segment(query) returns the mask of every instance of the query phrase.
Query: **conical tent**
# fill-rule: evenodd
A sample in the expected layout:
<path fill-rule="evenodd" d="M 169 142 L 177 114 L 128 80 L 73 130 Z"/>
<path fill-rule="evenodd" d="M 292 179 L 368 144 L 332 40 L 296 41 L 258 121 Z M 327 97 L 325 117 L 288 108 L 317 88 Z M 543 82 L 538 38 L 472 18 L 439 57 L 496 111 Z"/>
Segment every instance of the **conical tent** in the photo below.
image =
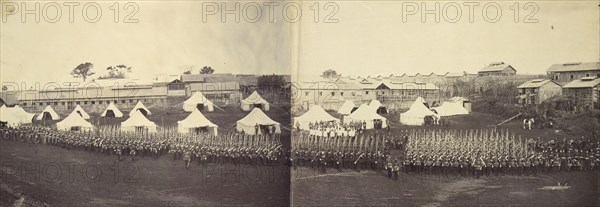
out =
<path fill-rule="evenodd" d="M 343 115 L 347 115 L 351 114 L 353 109 L 357 107 L 356 106 L 353 101 L 348 100 L 346 101 L 345 101 L 343 105 L 339 108 L 338 113 L 342 114 Z"/>
<path fill-rule="evenodd" d="M 197 130 L 203 128 L 207 128 L 209 131 L 212 130 L 212 133 L 216 136 L 218 132 L 217 133 L 218 126 L 209 120 L 197 109 L 194 109 L 191 114 L 183 120 L 179 121 L 178 122 L 178 131 L 181 133 L 189 133 L 193 131 L 193 130 Z"/>
<path fill-rule="evenodd" d="M 249 111 L 253 108 L 251 107 L 259 108 L 265 111 L 269 111 L 270 105 L 266 100 L 262 98 L 258 92 L 254 91 L 252 94 L 245 99 L 241 101 L 241 107 L 243 111 Z"/>
<path fill-rule="evenodd" d="M 454 101 L 450 100 L 445 102 L 440 106 L 433 109 L 437 112 L 439 116 L 447 116 L 462 115 L 469 114 L 469 113 L 463 106 L 463 102 L 462 100 L 458 101 Z"/>
<path fill-rule="evenodd" d="M 238 121 L 236 127 L 238 132 L 244 131 L 244 133 L 249 135 L 262 134 L 262 129 L 256 130 L 257 125 L 261 128 L 267 128 L 265 127 L 275 126 L 275 133 L 281 133 L 280 124 L 274 121 L 265 114 L 262 110 L 258 108 L 254 108 L 250 113 L 243 118 Z"/>
<path fill-rule="evenodd" d="M 147 119 L 139 110 L 134 110 L 131 115 L 130 113 L 130 118 L 121 123 L 121 129 L 122 131 L 133 132 L 156 132 L 156 127 L 157 127 L 155 123 Z"/>
<path fill-rule="evenodd" d="M 6 122 L 8 125 L 13 126 L 18 126 L 18 125 L 31 123 L 35 115 L 34 113 L 29 113 L 24 110 L 24 109 L 17 105 L 13 107 L 7 107 L 4 105 L 0 107 L 0 121 L 2 122 Z"/>
<path fill-rule="evenodd" d="M 92 124 L 85 120 L 82 116 L 80 116 L 82 115 L 75 110 L 70 114 L 63 120 L 57 123 L 56 126 L 58 130 L 83 131 L 86 131 L 91 130 L 94 128 Z"/>
<path fill-rule="evenodd" d="M 150 109 L 149 111 L 140 100 L 137 103 L 131 111 L 130 110 L 129 116 L 131 116 L 135 111 L 139 111 L 144 115 L 146 116 L 151 115 Z"/>
<path fill-rule="evenodd" d="M 404 113 L 403 112 L 400 116 L 400 122 L 401 124 L 410 125 L 423 125 L 424 123 L 424 118 L 427 116 L 433 116 L 436 114 L 433 112 L 423 104 L 424 100 L 420 97 L 419 96 L 411 106 L 409 110 Z"/>
<path fill-rule="evenodd" d="M 369 107 L 371 107 L 376 113 L 380 114 L 384 113 L 388 113 L 387 108 L 381 104 L 381 102 L 375 99 L 374 99 L 370 102 Z"/>
<path fill-rule="evenodd" d="M 39 120 L 60 120 L 60 116 L 54 111 L 52 107 L 48 105 L 37 117 L 36 119 Z"/>
<path fill-rule="evenodd" d="M 193 94 L 190 98 L 185 101 L 184 100 L 183 107 L 184 111 L 188 112 L 192 112 L 196 109 L 210 111 L 208 112 L 214 111 L 214 107 L 213 102 L 212 102 L 205 97 L 202 93 L 198 91 Z"/>
<path fill-rule="evenodd" d="M 123 113 L 113 104 L 115 103 L 110 103 L 106 110 L 101 114 L 101 117 L 115 117 L 119 118 L 123 116 Z"/>
<path fill-rule="evenodd" d="M 87 113 L 85 111 L 80 105 L 77 105 L 74 110 L 73 112 L 77 113 L 78 114 L 84 119 L 86 119 L 86 120 L 90 118 L 90 115 Z"/>
<path fill-rule="evenodd" d="M 336 118 L 327 113 L 323 108 L 318 105 L 314 105 L 311 109 L 302 115 L 298 117 L 295 118 L 296 123 L 298 123 L 300 127 L 300 129 L 308 130 L 309 128 L 309 123 L 320 122 L 338 121 L 340 120 Z"/>
<path fill-rule="evenodd" d="M 373 111 L 371 107 L 365 104 L 362 104 L 359 108 L 349 115 L 344 118 L 344 123 L 358 122 L 365 123 L 366 123 L 366 127 L 367 129 L 371 129 L 375 128 L 376 122 L 380 122 L 381 124 L 381 128 L 383 128 L 387 127 L 387 119 Z"/>

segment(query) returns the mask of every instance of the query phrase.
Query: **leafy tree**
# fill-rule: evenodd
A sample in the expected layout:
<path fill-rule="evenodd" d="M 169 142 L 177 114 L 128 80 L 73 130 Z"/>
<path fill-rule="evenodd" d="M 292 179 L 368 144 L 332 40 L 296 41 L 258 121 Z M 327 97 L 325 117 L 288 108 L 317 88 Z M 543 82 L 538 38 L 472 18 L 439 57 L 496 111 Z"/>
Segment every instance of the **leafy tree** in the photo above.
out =
<path fill-rule="evenodd" d="M 258 88 L 262 90 L 273 89 L 280 89 L 285 87 L 286 83 L 284 76 L 272 74 L 274 75 L 264 75 L 260 76 L 257 80 Z"/>
<path fill-rule="evenodd" d="M 126 78 L 126 74 L 131 72 L 132 71 L 132 67 L 130 67 L 123 65 L 118 65 L 114 66 L 110 66 L 105 70 L 109 71 L 108 75 L 99 78 L 102 79 L 122 79 Z"/>
<path fill-rule="evenodd" d="M 338 74 L 335 70 L 329 69 L 330 70 L 326 70 L 322 73 L 321 77 L 326 78 L 336 78 L 341 76 L 341 74 Z"/>
<path fill-rule="evenodd" d="M 80 64 L 75 68 L 74 68 L 72 72 L 70 74 L 75 78 L 82 78 L 85 83 L 86 78 L 88 77 L 95 74 L 95 73 L 91 71 L 93 68 L 93 64 L 89 62 L 87 62 L 85 63 Z"/>
<path fill-rule="evenodd" d="M 216 71 L 214 69 L 209 66 L 205 66 L 200 70 L 200 74 L 212 74 Z"/>
<path fill-rule="evenodd" d="M 188 71 L 186 71 L 182 73 L 188 75 L 191 74 L 191 70 L 186 70 Z"/>

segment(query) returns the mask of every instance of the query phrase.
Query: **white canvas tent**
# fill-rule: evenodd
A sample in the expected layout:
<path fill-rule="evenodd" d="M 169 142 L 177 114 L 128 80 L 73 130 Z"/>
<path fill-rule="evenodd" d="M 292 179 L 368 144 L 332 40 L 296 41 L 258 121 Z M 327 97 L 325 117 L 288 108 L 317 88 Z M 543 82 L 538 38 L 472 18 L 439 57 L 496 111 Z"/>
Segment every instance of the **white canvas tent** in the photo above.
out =
<path fill-rule="evenodd" d="M 1 122 L 5 122 L 10 126 L 18 126 L 18 125 L 31 123 L 35 115 L 34 113 L 29 113 L 24 110 L 24 109 L 17 105 L 13 107 L 6 107 L 5 105 L 1 105 L 3 106 L 0 106 L 0 120 Z"/>
<path fill-rule="evenodd" d="M 52 107 L 48 105 L 43 111 L 39 113 L 36 119 L 39 120 L 60 120 L 60 116 L 54 111 Z"/>
<path fill-rule="evenodd" d="M 373 111 L 371 107 L 366 104 L 362 104 L 359 108 L 349 115 L 344 118 L 344 123 L 359 122 L 366 122 L 366 129 L 371 129 L 375 128 L 375 120 L 379 120 L 382 124 L 381 128 L 383 128 L 387 127 L 387 119 Z"/>
<path fill-rule="evenodd" d="M 192 132 L 192 133 L 196 132 L 196 130 L 204 128 L 206 128 L 216 136 L 218 132 L 218 126 L 209 120 L 197 109 L 194 109 L 191 114 L 183 120 L 179 121 L 178 122 L 178 131 L 181 133 L 188 133 Z"/>
<path fill-rule="evenodd" d="M 148 116 L 152 114 L 151 113 L 150 110 L 147 109 L 141 101 L 138 101 L 132 110 L 130 111 L 129 116 L 130 116 L 136 111 L 140 111 L 144 116 Z"/>
<path fill-rule="evenodd" d="M 253 108 L 251 107 L 259 108 L 265 111 L 269 111 L 270 105 L 266 100 L 262 98 L 258 92 L 254 91 L 252 94 L 245 99 L 241 101 L 241 109 L 244 111 L 249 111 Z"/>
<path fill-rule="evenodd" d="M 428 108 L 424 105 L 424 101 L 422 97 L 418 97 L 407 112 L 401 114 L 400 117 L 400 122 L 401 124 L 410 125 L 423 125 L 424 123 L 424 118 L 427 116 L 435 116 L 435 113 L 434 113 Z"/>
<path fill-rule="evenodd" d="M 115 117 L 119 118 L 123 116 L 123 113 L 111 102 L 107 108 L 101 115 L 101 117 Z"/>
<path fill-rule="evenodd" d="M 387 108 L 381 104 L 381 102 L 375 99 L 374 99 L 369 103 L 369 107 L 371 107 L 376 113 L 380 114 L 384 113 L 388 113 Z"/>
<path fill-rule="evenodd" d="M 463 100 L 457 101 L 452 102 L 454 101 L 448 100 L 450 101 L 445 101 L 441 106 L 433 108 L 437 113 L 440 116 L 447 116 L 462 115 L 469 114 L 469 113 L 463 106 Z"/>
<path fill-rule="evenodd" d="M 77 105 L 74 110 L 73 112 L 77 113 L 78 114 L 84 119 L 86 120 L 90 118 L 90 115 L 87 113 L 85 111 L 80 105 Z"/>
<path fill-rule="evenodd" d="M 352 113 L 352 109 L 353 111 L 356 107 L 356 105 L 350 100 L 346 100 L 343 105 L 339 108 L 338 113 L 342 114 L 343 115 L 348 115 Z"/>
<path fill-rule="evenodd" d="M 340 120 L 336 118 L 327 113 L 323 108 L 318 105 L 314 105 L 314 106 L 301 116 L 295 118 L 296 123 L 298 123 L 300 127 L 300 129 L 308 130 L 309 128 L 309 123 L 320 122 L 338 121 Z"/>
<path fill-rule="evenodd" d="M 87 121 L 75 110 L 64 119 L 56 124 L 57 129 L 60 130 L 81 131 L 86 131 L 91 130 L 94 128 L 92 124 Z"/>
<path fill-rule="evenodd" d="M 250 135 L 255 135 L 255 126 L 258 124 L 260 127 L 275 126 L 275 133 L 281 133 L 280 124 L 274 121 L 265 114 L 262 110 L 258 108 L 254 108 L 250 113 L 243 118 L 237 121 L 236 128 L 238 132 L 244 131 L 245 134 Z M 262 133 L 261 130 L 257 130 L 259 135 Z"/>
<path fill-rule="evenodd" d="M 183 102 L 183 107 L 184 111 L 188 112 L 192 112 L 196 109 L 205 110 L 210 112 L 214 111 L 214 107 L 213 103 L 209 100 L 200 92 L 195 92 L 190 98 Z"/>
<path fill-rule="evenodd" d="M 155 123 L 149 120 L 138 110 L 135 110 L 137 111 L 133 111 L 131 115 L 130 113 L 130 118 L 121 123 L 121 129 L 122 131 L 131 132 L 156 132 L 156 127 L 157 127 Z"/>

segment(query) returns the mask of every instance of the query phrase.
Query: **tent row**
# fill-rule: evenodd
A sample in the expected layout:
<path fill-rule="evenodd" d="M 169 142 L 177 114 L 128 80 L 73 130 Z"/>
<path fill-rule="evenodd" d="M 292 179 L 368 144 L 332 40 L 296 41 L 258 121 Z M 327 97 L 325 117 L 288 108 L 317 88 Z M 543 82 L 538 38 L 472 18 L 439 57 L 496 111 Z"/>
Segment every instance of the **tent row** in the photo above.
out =
<path fill-rule="evenodd" d="M 259 108 L 254 108 L 251 112 L 237 122 L 236 129 L 240 132 L 250 135 L 261 135 L 268 132 L 277 133 L 281 133 L 280 124 L 270 118 Z M 178 122 L 178 132 L 183 133 L 200 133 L 205 132 L 218 135 L 218 126 L 205 117 L 196 107 L 186 118 Z M 121 130 L 128 132 L 157 132 L 157 125 L 144 115 L 144 111 L 149 114 L 145 107 L 141 105 L 130 112 L 129 118 L 120 124 Z M 80 107 L 76 107 L 66 118 L 56 124 L 57 130 L 76 131 L 86 131 L 95 129 L 93 125 L 84 118 L 89 116 Z M 30 123 L 34 117 L 35 114 L 28 113 L 18 106 L 11 108 L 2 106 L 0 120 L 16 125 Z M 103 113 L 103 115 L 112 114 L 116 117 L 122 117 L 122 113 L 112 104 Z M 58 118 L 58 114 L 50 108 L 39 116 L 49 116 Z"/>
<path fill-rule="evenodd" d="M 349 115 L 359 108 L 352 101 L 348 100 L 346 100 L 343 105 L 339 108 L 338 113 L 342 114 L 343 115 Z M 374 99 L 367 105 L 369 108 L 378 114 L 387 114 L 388 112 L 387 108 L 379 101 Z"/>
<path fill-rule="evenodd" d="M 356 107 L 352 101 L 346 101 L 338 111 L 340 114 L 345 115 L 343 119 L 343 123 L 365 123 L 367 129 L 383 128 L 387 127 L 387 119 L 376 112 L 382 106 L 377 104 L 373 105 L 362 104 L 360 107 Z M 339 120 L 328 113 L 321 107 L 317 105 L 313 105 L 307 112 L 300 116 L 294 119 L 297 127 L 304 130 L 309 130 L 309 123 L 322 122 L 329 122 L 333 121 L 338 122 Z"/>
<path fill-rule="evenodd" d="M 400 120 L 401 124 L 410 125 L 423 125 L 425 122 L 425 117 L 431 116 L 436 117 L 444 117 L 458 115 L 464 115 L 469 114 L 468 110 L 464 108 L 463 104 L 465 99 L 461 97 L 455 97 L 448 100 L 443 103 L 438 107 L 428 108 L 425 101 L 422 97 L 418 97 L 413 103 L 409 109 L 409 110 L 405 112 L 400 115 Z"/>
<path fill-rule="evenodd" d="M 214 111 L 214 106 L 213 102 L 207 99 L 201 92 L 197 91 L 189 98 L 183 103 L 183 110 L 187 112 L 191 112 L 197 109 L 201 111 L 207 111 L 211 112 Z M 241 109 L 244 111 L 250 111 L 254 108 L 258 108 L 264 111 L 269 111 L 270 107 L 269 102 L 262 98 L 258 92 L 254 91 L 251 95 L 241 101 Z"/>
<path fill-rule="evenodd" d="M 183 103 L 183 109 L 187 112 L 192 112 L 196 109 L 202 111 L 214 111 L 214 104 L 209 100 L 200 92 L 195 92 L 192 96 Z M 264 99 L 255 91 L 248 97 L 246 99 L 242 100 L 241 107 L 244 111 L 249 111 L 253 108 L 259 108 L 265 111 L 269 111 L 269 103 Z M 25 113 L 29 114 L 18 106 L 14 107 L 7 107 L 3 105 L 2 107 L 7 109 L 5 117 L 10 123 L 18 124 L 27 123 L 31 123 L 32 119 L 24 120 L 28 116 L 20 116 Z M 61 118 L 55 110 L 50 106 L 46 106 L 46 108 L 36 116 L 34 115 L 36 120 L 40 121 L 45 120 L 60 120 Z M 110 103 L 106 109 L 101 113 L 101 117 L 114 117 L 118 118 L 123 117 L 124 114 L 118 109 L 114 103 Z M 148 116 L 152 114 L 150 110 L 139 100 L 131 111 L 130 110 L 129 116 L 133 116 L 137 112 L 139 112 L 145 116 Z M 79 105 L 77 105 L 73 112 L 79 114 L 82 118 L 86 120 L 90 119 L 90 115 Z"/>

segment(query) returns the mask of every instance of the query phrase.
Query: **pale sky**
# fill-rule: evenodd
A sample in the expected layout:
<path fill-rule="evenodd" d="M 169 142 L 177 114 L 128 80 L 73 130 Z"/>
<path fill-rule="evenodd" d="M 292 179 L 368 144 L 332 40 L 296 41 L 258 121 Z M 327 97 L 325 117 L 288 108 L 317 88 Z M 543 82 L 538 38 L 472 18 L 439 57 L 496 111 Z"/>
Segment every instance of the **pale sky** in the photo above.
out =
<path fill-rule="evenodd" d="M 79 64 L 88 61 L 94 64 L 94 71 L 103 73 L 108 66 L 122 64 L 133 67 L 140 77 L 152 77 L 156 74 L 164 73 L 171 74 L 181 74 L 188 65 L 194 65 L 196 72 L 203 66 L 211 66 L 218 73 L 268 74 L 275 73 L 279 74 L 283 73 L 290 74 L 290 25 L 281 20 L 280 16 L 274 19 L 278 22 L 270 23 L 266 17 L 256 24 L 243 21 L 235 23 L 234 16 L 229 16 L 226 23 L 222 23 L 219 16 L 210 16 L 205 24 L 202 20 L 202 2 L 186 1 L 175 2 L 159 1 L 151 1 L 137 2 L 139 11 L 135 16 L 140 23 L 114 23 L 113 11 L 109 8 L 114 1 L 100 4 L 103 14 L 98 23 L 89 23 L 84 20 L 81 12 L 84 3 L 75 8 L 74 23 L 68 21 L 68 7 L 62 7 L 63 15 L 59 23 L 48 23 L 42 18 L 40 23 L 34 23 L 32 14 L 26 23 L 21 23 L 19 15 L 9 16 L 6 23 L 1 23 L 1 70 L 2 80 L 35 81 L 62 81 L 68 79 L 70 71 Z M 89 15 L 92 19 L 95 15 L 93 7 Z M 121 20 L 126 17 L 123 9 L 120 14 Z M 121 2 L 121 8 L 126 2 Z"/>
<path fill-rule="evenodd" d="M 410 16 L 403 22 L 402 1 L 331 1 L 338 5 L 324 9 L 325 1 L 320 1 L 319 23 L 314 22 L 314 10 L 309 9 L 315 2 L 301 2 L 302 16 L 297 23 L 286 22 L 282 16 L 282 4 L 275 8 L 275 22 L 269 22 L 266 7 L 260 2 L 263 14 L 259 23 L 250 23 L 241 18 L 241 23 L 235 23 L 232 15 L 222 24 L 219 15 L 209 16 L 206 23 L 202 21 L 202 1 L 180 1 L 176 2 L 150 1 L 137 2 L 139 10 L 135 16 L 139 23 L 113 23 L 113 13 L 109 8 L 114 1 L 100 4 L 103 13 L 98 23 L 84 22 L 81 12 L 84 2 L 75 8 L 74 23 L 68 21 L 68 7 L 62 6 L 62 16 L 58 23 L 49 23 L 42 17 L 40 23 L 35 23 L 31 14 L 25 23 L 20 22 L 20 13 L 8 16 L 5 23 L 0 23 L 0 81 L 39 82 L 69 80 L 71 70 L 82 62 L 92 62 L 96 73 L 103 73 L 108 66 L 122 64 L 132 66 L 140 77 L 152 77 L 158 73 L 179 74 L 190 64 L 197 70 L 204 65 L 211 66 L 222 73 L 290 74 L 295 67 L 305 77 L 317 76 L 326 69 L 333 69 L 345 75 L 375 75 L 458 72 L 463 71 L 474 72 L 490 62 L 503 61 L 512 65 L 522 74 L 542 74 L 552 63 L 600 61 L 599 1 L 583 1 L 535 2 L 539 11 L 533 16 L 539 23 L 522 23 L 531 10 L 523 10 L 524 2 L 520 2 L 519 24 L 513 21 L 514 11 L 509 8 L 515 1 L 498 1 L 503 15 L 497 23 L 486 22 L 482 16 L 483 1 L 475 10 L 473 23 L 469 23 L 468 8 L 458 1 L 462 11 L 459 23 L 449 23 L 442 17 L 440 23 L 433 22 L 433 15 L 429 15 L 426 23 L 421 22 L 420 13 Z M 326 16 L 335 6 L 339 11 L 332 17 L 340 21 L 336 23 L 322 23 Z M 441 8 L 450 2 L 439 1 Z M 241 7 L 254 1 L 242 1 Z M 120 20 L 127 13 L 121 9 Z M 251 7 L 248 16 L 255 16 Z M 433 1 L 426 4 L 433 7 Z"/>
<path fill-rule="evenodd" d="M 301 29 L 300 42 L 299 69 L 302 79 L 309 79 L 328 69 L 333 69 L 344 75 L 355 75 L 365 77 L 369 75 L 412 74 L 419 72 L 423 74 L 467 71 L 474 73 L 491 62 L 502 61 L 512 65 L 520 74 L 545 74 L 545 70 L 551 65 L 557 63 L 599 61 L 600 56 L 599 1 L 584 1 L 536 2 L 539 10 L 535 16 L 539 23 L 515 23 L 513 19 L 514 11 L 509 8 L 515 1 L 497 1 L 502 9 L 502 16 L 497 23 L 489 23 L 482 19 L 482 4 L 475 8 L 473 24 L 468 22 L 468 7 L 462 7 L 462 19 L 457 23 L 448 23 L 442 17 L 440 23 L 435 23 L 432 15 L 428 16 L 427 23 L 422 23 L 419 15 L 408 16 L 404 24 L 402 20 L 402 2 L 389 1 L 369 2 L 364 1 L 350 2 L 338 2 L 339 10 L 337 16 L 339 23 L 327 24 L 304 21 Z M 520 15 L 521 20 L 533 10 L 521 10 Z M 434 2 L 428 2 L 429 10 L 434 8 Z M 450 2 L 439 1 L 441 7 Z M 494 11 L 490 9 L 490 18 L 494 17 Z M 523 8 L 525 2 L 521 2 L 519 7 Z M 420 8 L 422 2 L 417 2 Z"/>

